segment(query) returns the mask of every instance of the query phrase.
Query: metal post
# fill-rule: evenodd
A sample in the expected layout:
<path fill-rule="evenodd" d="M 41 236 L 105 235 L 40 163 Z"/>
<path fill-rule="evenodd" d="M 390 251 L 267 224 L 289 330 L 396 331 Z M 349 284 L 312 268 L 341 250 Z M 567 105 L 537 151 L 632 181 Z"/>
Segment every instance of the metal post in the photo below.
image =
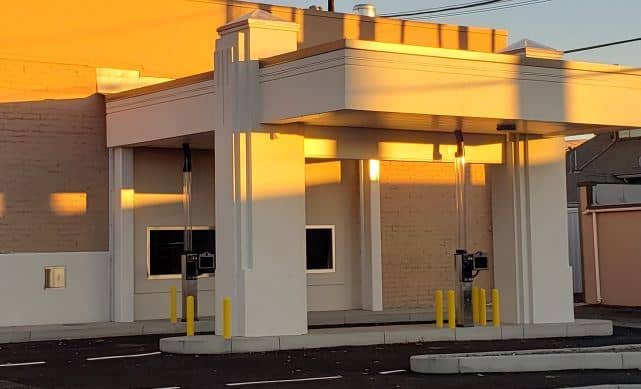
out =
<path fill-rule="evenodd" d="M 223 335 L 225 340 L 231 339 L 232 335 L 232 305 L 230 297 L 225 297 L 223 301 Z"/>
<path fill-rule="evenodd" d="M 195 305 L 193 296 L 188 296 L 186 300 L 186 336 L 194 336 L 195 332 L 194 319 L 195 321 Z"/>
<path fill-rule="evenodd" d="M 486 293 L 486 289 L 482 287 L 479 291 L 479 323 L 482 327 L 487 325 L 487 320 Z"/>
<path fill-rule="evenodd" d="M 455 293 L 453 290 L 449 290 L 447 294 L 448 302 L 448 328 L 453 329 L 456 327 L 456 318 L 455 297 Z"/>
<path fill-rule="evenodd" d="M 198 255 L 192 252 L 192 232 L 191 209 L 191 190 L 192 168 L 191 152 L 189 144 L 183 144 L 183 154 L 184 158 L 183 165 L 183 205 L 185 222 L 184 229 L 184 242 L 183 253 L 181 257 L 182 285 L 182 307 L 183 312 L 182 319 L 187 321 L 187 301 L 189 296 L 193 297 L 194 315 L 194 320 L 198 320 L 197 304 L 197 297 L 198 293 L 197 286 L 198 264 Z"/>
<path fill-rule="evenodd" d="M 500 304 L 499 293 L 498 289 L 492 289 L 492 316 L 493 326 L 496 327 L 500 327 L 501 323 L 500 318 Z"/>

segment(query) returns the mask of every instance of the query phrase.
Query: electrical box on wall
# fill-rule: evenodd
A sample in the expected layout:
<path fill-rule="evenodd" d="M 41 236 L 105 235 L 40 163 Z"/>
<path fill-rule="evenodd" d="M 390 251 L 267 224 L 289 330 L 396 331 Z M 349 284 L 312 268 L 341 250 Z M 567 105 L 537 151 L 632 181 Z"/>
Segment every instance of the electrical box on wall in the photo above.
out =
<path fill-rule="evenodd" d="M 62 289 L 66 287 L 66 281 L 65 266 L 54 266 L 52 267 L 45 267 L 44 271 L 45 275 L 45 279 L 44 286 L 45 289 Z"/>

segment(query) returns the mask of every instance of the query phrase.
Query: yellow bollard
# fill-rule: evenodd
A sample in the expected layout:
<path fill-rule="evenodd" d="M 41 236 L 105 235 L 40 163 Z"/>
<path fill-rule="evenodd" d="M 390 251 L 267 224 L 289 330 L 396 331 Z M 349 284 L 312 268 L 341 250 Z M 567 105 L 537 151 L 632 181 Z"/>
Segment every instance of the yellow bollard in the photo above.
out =
<path fill-rule="evenodd" d="M 486 291 L 483 287 L 479 291 L 479 299 L 478 303 L 479 307 L 479 323 L 482 327 L 487 325 L 486 299 Z"/>
<path fill-rule="evenodd" d="M 186 335 L 189 336 L 194 336 L 195 331 L 194 330 L 194 297 L 192 296 L 187 296 L 187 300 L 186 331 Z"/>
<path fill-rule="evenodd" d="M 232 320 L 232 306 L 230 297 L 225 297 L 223 303 L 223 333 L 224 339 L 231 339 L 232 333 L 232 326 L 231 328 Z"/>
<path fill-rule="evenodd" d="M 448 304 L 448 328 L 453 329 L 456 327 L 456 316 L 455 297 L 455 293 L 452 289 L 447 292 Z"/>
<path fill-rule="evenodd" d="M 177 295 L 176 288 L 175 286 L 171 286 L 170 291 L 170 321 L 173 325 L 177 323 Z"/>
<path fill-rule="evenodd" d="M 498 289 L 492 289 L 492 293 L 491 291 L 492 297 L 492 311 L 493 309 L 492 316 L 493 326 L 498 328 L 501 324 L 500 317 L 500 304 L 499 293 Z"/>
<path fill-rule="evenodd" d="M 436 327 L 438 328 L 443 328 L 443 294 L 442 290 L 436 290 L 435 295 L 435 305 Z"/>
<path fill-rule="evenodd" d="M 478 287 L 473 287 L 472 290 L 472 312 L 473 322 L 475 325 L 478 324 Z"/>

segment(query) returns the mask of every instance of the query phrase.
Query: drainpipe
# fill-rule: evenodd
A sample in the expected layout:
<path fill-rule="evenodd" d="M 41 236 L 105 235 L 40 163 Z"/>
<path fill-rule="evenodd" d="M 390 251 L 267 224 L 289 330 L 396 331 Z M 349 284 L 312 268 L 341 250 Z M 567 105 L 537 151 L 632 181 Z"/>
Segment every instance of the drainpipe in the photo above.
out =
<path fill-rule="evenodd" d="M 600 304 L 602 303 L 601 289 L 600 270 L 599 250 L 598 243 L 597 212 L 592 212 L 593 241 L 594 253 L 595 279 L 596 287 L 597 303 Z"/>

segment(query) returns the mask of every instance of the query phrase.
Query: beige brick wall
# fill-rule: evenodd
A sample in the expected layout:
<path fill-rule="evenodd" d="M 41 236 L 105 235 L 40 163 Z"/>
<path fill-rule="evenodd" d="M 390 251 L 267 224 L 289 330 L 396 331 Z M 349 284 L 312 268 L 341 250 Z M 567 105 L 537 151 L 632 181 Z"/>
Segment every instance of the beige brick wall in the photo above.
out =
<path fill-rule="evenodd" d="M 95 94 L 95 70 L 89 67 L 21 61 L 0 60 L 0 204 L 0 252 L 97 251 L 106 251 L 108 247 L 108 155 L 106 147 L 104 102 L 102 97 Z"/>
<path fill-rule="evenodd" d="M 435 289 L 450 289 L 454 287 L 453 254 L 456 242 L 456 229 L 453 164 L 447 163 L 396 162 L 381 162 L 381 204 L 383 283 L 383 300 L 384 308 L 432 306 Z M 469 231 L 472 249 L 485 251 L 491 254 L 492 245 L 489 170 L 482 165 L 471 165 L 470 209 L 471 213 Z M 475 285 L 488 288 L 492 277 L 488 272 L 484 272 L 475 281 Z"/>

